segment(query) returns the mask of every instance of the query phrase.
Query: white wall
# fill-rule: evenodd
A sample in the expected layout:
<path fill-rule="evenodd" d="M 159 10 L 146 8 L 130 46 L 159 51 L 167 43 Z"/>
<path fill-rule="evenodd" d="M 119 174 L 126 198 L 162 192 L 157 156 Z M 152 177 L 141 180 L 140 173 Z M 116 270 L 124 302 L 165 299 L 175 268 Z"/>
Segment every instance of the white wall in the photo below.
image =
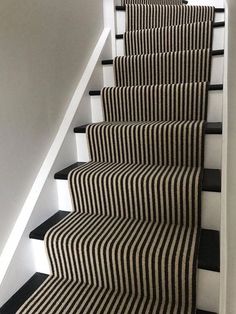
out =
<path fill-rule="evenodd" d="M 93 48 L 103 28 L 103 15 L 102 0 L 45 0 L 41 1 L 35 0 L 0 0 L 0 7 L 0 254 L 39 169 L 44 159 L 64 115 L 68 103 L 75 89 Z"/>

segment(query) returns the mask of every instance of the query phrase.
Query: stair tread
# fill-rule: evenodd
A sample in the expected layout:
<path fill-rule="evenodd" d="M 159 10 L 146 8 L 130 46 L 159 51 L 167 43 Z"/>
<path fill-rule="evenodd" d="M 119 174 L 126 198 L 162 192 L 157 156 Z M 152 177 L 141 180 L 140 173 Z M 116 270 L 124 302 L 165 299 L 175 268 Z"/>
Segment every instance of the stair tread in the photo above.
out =
<path fill-rule="evenodd" d="M 29 236 L 31 240 L 32 239 L 43 240 L 48 230 L 50 229 L 65 218 L 69 213 L 68 211 L 58 211 L 58 212 L 49 218 L 32 231 Z"/>
<path fill-rule="evenodd" d="M 202 310 L 197 310 L 197 313 L 195 314 L 217 314 L 214 312 L 215 313 L 211 312 Z"/>
<path fill-rule="evenodd" d="M 117 5 L 116 6 L 116 11 L 125 11 L 125 6 Z M 223 8 L 215 8 L 215 13 L 224 13 L 225 11 L 225 9 Z M 183 2 L 187 4 L 187 1 L 183 1 Z"/>
<path fill-rule="evenodd" d="M 205 130 L 205 134 L 217 134 L 221 135 L 222 133 L 222 122 L 207 122 L 206 125 Z M 90 124 L 86 124 L 74 128 L 74 132 L 77 133 L 86 133 L 86 127 Z"/>
<path fill-rule="evenodd" d="M 48 277 L 48 275 L 40 273 L 35 273 L 28 282 L 25 283 L 23 287 L 18 290 L 9 300 L 8 302 L 4 304 L 2 308 L 0 308 L 0 314 L 12 314 L 17 312 L 17 311 L 24 303 L 43 283 Z M 196 314 L 216 314 L 211 312 L 201 310 L 197 310 Z"/>
<path fill-rule="evenodd" d="M 211 91 L 215 91 L 219 90 L 219 91 L 223 90 L 223 84 L 209 84 L 208 86 L 208 90 Z M 90 96 L 101 96 L 101 90 L 90 90 L 89 93 Z"/>
<path fill-rule="evenodd" d="M 68 178 L 68 175 L 70 171 L 76 168 L 84 165 L 86 163 L 84 162 L 77 162 L 73 164 L 56 173 L 54 176 L 54 179 L 65 180 L 69 179 Z"/>
<path fill-rule="evenodd" d="M 224 49 L 219 49 L 217 50 L 212 50 L 211 53 L 212 56 L 220 56 L 224 55 Z M 113 59 L 105 59 L 107 60 L 103 60 L 101 61 L 102 65 L 113 65 Z"/>
<path fill-rule="evenodd" d="M 201 269 L 218 272 L 220 271 L 220 251 L 219 232 L 214 230 L 202 229 L 201 236 L 199 252 L 198 261 L 198 267 Z M 30 239 L 43 240 L 48 230 L 66 217 L 70 213 L 63 211 L 59 211 L 51 217 L 38 227 L 30 233 Z"/>
<path fill-rule="evenodd" d="M 225 22 L 223 21 L 219 22 L 214 22 L 213 24 L 213 28 L 225 27 Z M 119 40 L 123 39 L 124 38 L 124 34 L 116 34 L 116 39 Z"/>
<path fill-rule="evenodd" d="M 203 173 L 202 190 L 202 191 L 215 192 L 221 192 L 221 171 L 218 169 L 204 169 Z M 77 162 L 73 164 L 58 172 L 54 175 L 54 178 L 60 180 L 66 180 L 68 179 L 68 175 L 70 171 L 85 164 L 85 162 Z"/>
<path fill-rule="evenodd" d="M 17 312 L 17 311 L 27 300 L 43 283 L 48 277 L 48 275 L 40 273 L 36 273 L 12 296 L 0 309 L 0 313 L 3 314 L 12 314 Z"/>

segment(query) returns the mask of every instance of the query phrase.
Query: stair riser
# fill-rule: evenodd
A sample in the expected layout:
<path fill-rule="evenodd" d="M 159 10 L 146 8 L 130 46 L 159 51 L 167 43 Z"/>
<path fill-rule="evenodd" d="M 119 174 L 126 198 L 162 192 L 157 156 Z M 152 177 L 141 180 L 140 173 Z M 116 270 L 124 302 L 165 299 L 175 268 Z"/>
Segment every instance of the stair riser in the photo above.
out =
<path fill-rule="evenodd" d="M 116 33 L 119 34 L 123 34 L 125 31 L 125 12 L 123 11 L 116 11 Z M 225 15 L 224 17 L 224 13 L 216 13 L 215 16 L 215 22 L 220 22 L 224 21 Z M 222 47 L 222 42 L 221 45 Z"/>
<path fill-rule="evenodd" d="M 210 84 L 223 84 L 224 70 L 224 56 L 222 55 L 218 55 L 220 56 L 212 56 L 211 76 L 211 79 Z M 104 87 L 105 86 L 115 86 L 114 79 L 113 65 L 103 65 Z"/>
<path fill-rule="evenodd" d="M 205 157 L 204 166 L 205 168 L 216 169 L 221 169 L 222 153 L 222 136 L 220 135 L 206 135 L 205 138 Z M 86 134 L 77 133 L 76 136 L 78 159 L 77 161 L 82 162 L 86 162 L 90 160 Z"/>
<path fill-rule="evenodd" d="M 222 116 L 223 96 L 223 91 L 209 91 L 208 98 L 208 108 L 207 121 L 210 122 L 222 122 Z M 91 103 L 92 121 L 93 123 L 105 121 L 104 120 L 102 105 L 101 96 L 91 96 Z"/>
<path fill-rule="evenodd" d="M 197 308 L 203 308 L 210 311 L 218 311 L 219 307 L 219 273 L 208 271 L 202 270 L 198 270 L 197 289 L 198 293 L 197 294 Z M 31 240 L 32 248 L 34 256 L 36 263 L 36 271 L 48 274 L 50 273 L 50 269 L 46 253 L 45 246 L 43 241 L 35 240 Z"/>
<path fill-rule="evenodd" d="M 217 27 L 219 28 L 214 28 L 213 35 L 212 50 L 219 50 L 224 49 L 224 27 Z M 124 54 L 124 40 L 122 39 L 117 39 L 116 42 L 117 55 L 119 56 L 123 56 Z M 122 33 L 123 35 L 123 32 Z"/>
<path fill-rule="evenodd" d="M 220 230 L 221 203 L 221 193 L 211 192 L 204 192 L 206 191 L 202 192 L 202 228 L 207 229 L 216 230 Z M 67 180 L 56 180 L 57 184 L 58 196 L 59 206 L 59 210 L 70 211 L 72 210 L 72 205 L 69 191 L 68 182 Z"/>

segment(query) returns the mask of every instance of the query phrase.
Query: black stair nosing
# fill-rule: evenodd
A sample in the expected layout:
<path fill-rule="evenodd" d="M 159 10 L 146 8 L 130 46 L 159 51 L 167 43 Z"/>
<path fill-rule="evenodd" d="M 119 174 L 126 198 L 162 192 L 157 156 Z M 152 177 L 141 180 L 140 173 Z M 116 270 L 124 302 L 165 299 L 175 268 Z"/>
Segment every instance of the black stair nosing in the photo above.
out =
<path fill-rule="evenodd" d="M 223 84 L 209 84 L 208 87 L 208 91 L 219 91 L 223 90 Z M 90 92 L 89 90 L 89 95 L 92 96 L 101 96 L 101 91 L 99 90 L 91 90 Z"/>
<path fill-rule="evenodd" d="M 218 91 L 222 91 L 224 89 L 224 85 L 222 84 L 209 84 L 208 87 L 208 91 L 214 91 L 212 90 Z"/>
<path fill-rule="evenodd" d="M 112 65 L 113 63 L 113 59 L 109 59 L 105 60 L 102 60 L 102 65 Z"/>
<path fill-rule="evenodd" d="M 202 190 L 202 191 L 209 192 L 221 192 L 221 170 L 217 169 L 204 169 L 203 171 Z M 86 162 L 77 162 L 60 171 L 55 174 L 54 178 L 58 180 L 67 180 L 69 175 L 70 171 L 74 169 L 82 166 L 86 164 Z"/>
<path fill-rule="evenodd" d="M 196 314 L 216 314 L 218 313 L 206 311 L 202 310 L 197 310 Z"/>
<path fill-rule="evenodd" d="M 198 268 L 200 269 L 217 272 L 220 272 L 220 247 L 219 232 L 214 230 L 202 229 L 201 232 L 198 260 Z M 30 233 L 30 238 L 37 240 L 43 240 L 47 232 L 54 226 L 61 221 L 67 216 L 69 215 L 69 212 L 59 211 L 51 217 L 38 227 Z"/>
<path fill-rule="evenodd" d="M 215 22 L 213 23 L 213 27 L 216 28 L 225 27 L 225 21 L 220 21 L 222 22 Z"/>
<path fill-rule="evenodd" d="M 84 162 L 77 162 L 73 164 L 56 173 L 54 176 L 54 179 L 65 180 L 69 179 L 68 178 L 68 174 L 70 173 L 70 171 L 76 168 L 84 165 L 86 163 Z"/>
<path fill-rule="evenodd" d="M 91 90 L 90 92 L 89 90 L 89 95 L 92 96 L 101 96 L 101 91 L 99 90 Z"/>
<path fill-rule="evenodd" d="M 224 55 L 224 49 L 219 49 L 217 50 L 212 50 L 211 53 L 212 56 L 220 56 Z M 113 65 L 113 59 L 106 59 L 108 60 L 103 60 L 101 61 L 102 65 Z"/>
<path fill-rule="evenodd" d="M 202 191 L 207 192 L 215 192 L 220 193 L 221 191 L 221 170 L 219 169 L 209 169 L 205 168 L 203 171 L 202 187 Z"/>
<path fill-rule="evenodd" d="M 41 273 L 36 273 L 15 293 L 0 309 L 0 313 L 3 314 L 13 314 L 17 312 L 20 308 L 33 294 L 43 283 L 48 277 L 48 275 Z"/>
<path fill-rule="evenodd" d="M 225 22 L 223 21 L 219 22 L 214 22 L 213 24 L 213 28 L 216 28 L 225 27 Z M 124 39 L 124 34 L 116 34 L 116 36 L 115 36 L 117 40 L 121 40 Z"/>
<path fill-rule="evenodd" d="M 210 135 L 222 135 L 223 130 L 222 129 L 222 122 L 206 122 L 205 130 L 205 134 Z"/>
<path fill-rule="evenodd" d="M 216 272 L 220 272 L 220 235 L 219 231 L 207 229 L 202 229 L 201 232 L 198 260 L 198 268 L 201 269 Z"/>
<path fill-rule="evenodd" d="M 39 273 L 37 273 L 32 276 L 30 280 L 23 285 L 6 303 L 0 308 L 0 314 L 13 314 L 17 312 L 20 308 L 34 293 L 44 282 L 49 276 L 50 275 Z M 196 314 L 217 314 L 210 312 L 201 310 L 197 310 Z"/>
<path fill-rule="evenodd" d="M 224 55 L 224 49 L 219 49 L 217 50 L 212 50 L 211 53 L 212 56 L 220 56 Z"/>
<path fill-rule="evenodd" d="M 225 8 L 215 8 L 215 13 L 224 13 L 225 12 Z"/>
<path fill-rule="evenodd" d="M 220 122 L 207 122 L 205 128 L 205 134 L 212 135 L 221 135 L 222 133 L 222 123 Z M 87 125 L 82 125 L 74 128 L 74 133 L 84 134 L 86 133 L 86 129 L 89 124 L 85 124 Z"/>
<path fill-rule="evenodd" d="M 48 230 L 50 229 L 58 223 L 62 221 L 70 212 L 66 211 L 59 211 L 45 221 L 32 231 L 30 233 L 29 238 L 31 239 L 40 240 L 44 240 L 44 238 Z"/>
<path fill-rule="evenodd" d="M 126 6 L 116 5 L 115 7 L 116 11 L 125 11 L 126 10 L 125 7 Z M 225 9 L 223 8 L 215 8 L 215 13 L 224 13 L 225 11 Z M 185 4 L 188 4 L 184 2 L 186 1 L 184 1 L 182 2 Z"/>

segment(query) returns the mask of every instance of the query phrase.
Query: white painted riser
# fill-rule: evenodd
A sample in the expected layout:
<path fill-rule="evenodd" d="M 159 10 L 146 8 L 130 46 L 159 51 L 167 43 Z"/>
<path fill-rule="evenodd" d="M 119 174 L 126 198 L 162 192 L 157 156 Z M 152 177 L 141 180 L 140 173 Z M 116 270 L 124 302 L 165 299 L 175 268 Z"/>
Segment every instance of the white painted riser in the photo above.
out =
<path fill-rule="evenodd" d="M 204 166 L 205 168 L 216 169 L 221 169 L 222 155 L 222 136 L 220 135 L 206 135 L 205 138 L 205 155 Z M 90 159 L 87 142 L 86 134 L 82 134 L 78 133 L 80 134 L 76 134 L 77 149 L 78 157 L 78 161 L 85 162 L 89 161 Z"/>
<path fill-rule="evenodd" d="M 123 34 L 125 31 L 125 11 L 116 11 L 116 33 L 119 34 Z M 216 13 L 215 16 L 215 22 L 221 22 L 225 20 L 225 16 L 224 13 Z M 223 44 L 224 40 L 222 43 Z M 220 49 L 222 48 L 217 48 Z"/>
<path fill-rule="evenodd" d="M 223 84 L 224 79 L 224 56 L 222 55 L 218 56 L 214 56 L 212 57 L 211 76 L 210 84 Z M 111 86 L 109 87 L 115 86 L 114 78 L 113 65 L 103 65 L 104 85 L 105 86 Z"/>
<path fill-rule="evenodd" d="M 216 27 L 218 28 L 214 28 L 213 35 L 212 50 L 219 50 L 224 49 L 224 27 Z M 123 56 L 124 54 L 124 40 L 122 39 L 117 39 L 116 42 L 117 56 Z"/>
<path fill-rule="evenodd" d="M 207 121 L 210 122 L 222 122 L 222 116 L 223 96 L 223 91 L 209 91 L 208 94 L 208 106 Z M 104 121 L 104 120 L 101 97 L 99 96 L 91 96 L 91 106 L 92 118 L 92 122 L 95 123 Z"/>
<path fill-rule="evenodd" d="M 211 311 L 218 312 L 219 306 L 219 294 L 220 278 L 220 274 L 216 272 L 207 271 L 203 270 L 198 270 L 197 287 L 197 307 L 206 310 Z M 36 266 L 37 272 L 45 273 L 50 275 L 50 269 L 45 248 L 44 242 L 37 240 L 31 240 L 32 250 L 33 248 L 34 259 L 37 263 Z"/>
<path fill-rule="evenodd" d="M 220 231 L 221 204 L 221 193 L 213 192 L 207 192 L 203 191 L 202 194 L 202 228 L 207 229 L 216 230 Z M 59 210 L 66 211 L 72 211 L 72 204 L 67 180 L 57 180 L 58 199 L 59 205 Z"/>

